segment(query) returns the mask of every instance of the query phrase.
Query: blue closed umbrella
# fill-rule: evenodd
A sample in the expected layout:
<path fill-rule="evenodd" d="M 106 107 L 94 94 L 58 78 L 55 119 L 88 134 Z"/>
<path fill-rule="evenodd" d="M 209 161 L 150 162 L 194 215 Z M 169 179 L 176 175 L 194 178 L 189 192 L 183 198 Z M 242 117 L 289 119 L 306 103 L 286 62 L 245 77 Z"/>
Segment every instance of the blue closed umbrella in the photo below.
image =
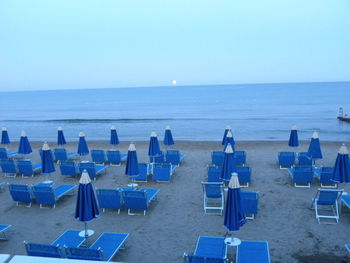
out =
<path fill-rule="evenodd" d="M 246 222 L 246 220 L 242 202 L 241 195 L 240 185 L 238 179 L 237 173 L 233 173 L 228 186 L 228 190 L 227 194 L 225 210 L 224 224 L 229 231 L 238 231 Z M 230 245 L 233 246 L 239 245 L 241 242 L 240 240 L 232 236 L 225 239 L 225 242 Z"/>
<path fill-rule="evenodd" d="M 95 218 L 99 215 L 99 212 L 92 184 L 91 185 L 91 180 L 86 170 L 84 170 L 80 179 L 75 212 L 75 218 L 84 223 L 85 228 L 83 234 L 86 238 L 94 232 L 91 230 L 87 230 L 87 222 Z"/>
<path fill-rule="evenodd" d="M 58 127 L 58 134 L 57 141 L 57 145 L 65 145 L 66 143 L 66 141 L 63 133 L 63 129 L 62 127 Z"/>
<path fill-rule="evenodd" d="M 110 144 L 113 145 L 118 145 L 119 143 L 119 139 L 117 134 L 117 130 L 115 126 L 112 126 L 111 129 L 110 140 Z"/>
<path fill-rule="evenodd" d="M 6 128 L 2 128 L 1 144 L 5 145 L 10 144 L 10 141 L 8 133 Z"/>
<path fill-rule="evenodd" d="M 322 155 L 319 138 L 318 133 L 315 131 L 314 131 L 312 136 L 308 150 L 308 156 L 314 160 L 317 159 L 322 159 L 323 156 Z"/>
<path fill-rule="evenodd" d="M 235 146 L 235 142 L 233 137 L 232 132 L 230 129 L 227 133 L 226 138 L 225 144 L 224 147 L 224 151 L 225 151 L 228 144 L 230 144 L 232 148 L 233 151 L 235 151 L 234 144 Z"/>
<path fill-rule="evenodd" d="M 170 126 L 166 126 L 165 131 L 163 143 L 168 146 L 174 145 L 174 142 Z"/>
<path fill-rule="evenodd" d="M 228 131 L 231 130 L 231 126 L 227 125 L 225 128 L 225 129 L 222 141 L 222 145 L 226 145 L 227 135 Z"/>
<path fill-rule="evenodd" d="M 89 153 L 89 151 L 88 146 L 85 139 L 85 134 L 82 132 L 79 133 L 79 137 L 78 148 L 77 153 L 82 156 L 90 154 Z"/>
<path fill-rule="evenodd" d="M 41 161 L 42 159 L 42 173 L 44 174 L 48 174 L 48 178 L 50 175 L 50 173 L 55 172 L 54 162 L 53 160 L 52 153 L 47 143 L 44 143 L 43 147 L 42 148 Z M 51 183 L 52 181 L 47 178 L 46 183 Z"/>
<path fill-rule="evenodd" d="M 334 181 L 338 183 L 349 183 L 350 181 L 350 171 L 349 156 L 348 151 L 345 145 L 342 145 L 339 150 L 336 160 L 333 172 L 332 179 Z"/>
<path fill-rule="evenodd" d="M 298 147 L 299 145 L 298 137 L 297 126 L 295 125 L 293 125 L 291 129 L 290 136 L 288 144 L 291 147 Z"/>
<path fill-rule="evenodd" d="M 231 144 L 228 144 L 225 151 L 224 158 L 223 166 L 222 170 L 221 179 L 225 181 L 229 181 L 233 172 L 234 172 L 235 165 L 234 161 L 233 150 L 231 146 Z"/>
<path fill-rule="evenodd" d="M 152 163 L 154 162 L 154 158 L 159 155 L 161 154 L 159 143 L 157 138 L 157 134 L 154 132 L 152 132 L 150 137 L 149 148 L 148 154 L 152 159 Z"/>
<path fill-rule="evenodd" d="M 125 174 L 129 176 L 135 176 L 139 175 L 138 162 L 137 156 L 136 149 L 135 145 L 132 142 L 129 146 L 128 151 L 126 165 Z"/>
<path fill-rule="evenodd" d="M 24 131 L 22 131 L 19 144 L 18 153 L 21 154 L 30 154 L 32 151 L 32 149 L 26 134 Z"/>

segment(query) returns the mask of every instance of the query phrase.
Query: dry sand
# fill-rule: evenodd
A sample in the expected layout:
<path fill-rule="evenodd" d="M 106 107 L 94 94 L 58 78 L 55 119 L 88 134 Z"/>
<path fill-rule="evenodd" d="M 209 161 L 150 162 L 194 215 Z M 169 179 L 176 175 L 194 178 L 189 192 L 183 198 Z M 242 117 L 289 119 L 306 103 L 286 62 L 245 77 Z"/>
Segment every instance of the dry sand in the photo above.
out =
<path fill-rule="evenodd" d="M 125 210 L 119 215 L 113 211 L 102 212 L 99 218 L 90 222 L 88 226 L 96 232 L 92 238 L 96 238 L 104 231 L 112 232 L 130 233 L 126 249 L 119 252 L 113 261 L 142 262 L 183 262 L 183 252 L 193 253 L 199 235 L 224 236 L 227 230 L 223 225 L 224 216 L 205 216 L 203 210 L 203 195 L 200 182 L 206 180 L 207 166 L 210 162 L 211 150 L 222 150 L 220 142 L 177 142 L 175 148 L 186 154 L 185 161 L 177 170 L 170 183 L 158 183 L 154 182 L 140 183 L 139 187 L 161 189 L 157 200 L 152 204 L 146 216 L 128 216 Z M 315 212 L 310 209 L 311 200 L 320 184 L 316 180 L 311 188 L 296 188 L 292 186 L 290 178 L 286 170 L 279 170 L 276 160 L 278 151 L 289 150 L 285 142 L 238 142 L 236 149 L 247 151 L 247 164 L 252 168 L 252 183 L 248 189 L 258 191 L 260 196 L 259 211 L 255 220 L 250 220 L 236 235 L 243 240 L 265 240 L 269 242 L 271 262 L 347 262 L 348 254 L 343 245 L 349 242 L 350 213 L 344 207 L 339 224 L 333 225 L 319 225 L 315 217 Z M 76 197 L 67 197 L 60 201 L 55 209 L 42 209 L 36 204 L 29 208 L 23 206 L 17 207 L 10 197 L 9 191 L 6 187 L 1 194 L 1 224 L 9 223 L 14 226 L 8 233 L 9 241 L 1 241 L 0 253 L 26 255 L 23 240 L 48 244 L 67 229 L 82 229 L 84 224 L 74 219 L 74 214 Z M 124 175 L 125 165 L 119 167 L 109 167 L 106 174 L 99 177 L 93 184 L 96 188 L 113 188 L 126 185 L 130 180 Z M 335 160 L 340 143 L 321 142 L 324 158 L 318 165 L 333 165 Z M 1 180 L 11 183 L 35 184 L 44 180 L 46 175 L 37 175 L 33 178 L 2 178 Z M 140 163 L 147 161 L 148 142 L 135 142 Z M 78 179 L 63 178 L 57 170 L 52 176 L 56 185 L 65 184 L 78 184 Z M 105 142 L 88 142 L 90 149 L 108 149 L 111 147 Z M 42 144 L 32 143 L 34 151 L 31 155 L 32 160 L 39 161 L 38 149 Z M 123 143 L 117 147 L 126 154 L 128 145 Z M 235 251 L 229 247 L 229 258 L 234 261 Z M 67 146 L 69 151 L 76 151 L 76 144 L 71 143 Z M 309 142 L 304 142 L 298 150 L 306 151 Z M 350 186 L 344 185 L 345 191 L 350 192 Z M 16 150 L 16 143 L 9 149 Z"/>

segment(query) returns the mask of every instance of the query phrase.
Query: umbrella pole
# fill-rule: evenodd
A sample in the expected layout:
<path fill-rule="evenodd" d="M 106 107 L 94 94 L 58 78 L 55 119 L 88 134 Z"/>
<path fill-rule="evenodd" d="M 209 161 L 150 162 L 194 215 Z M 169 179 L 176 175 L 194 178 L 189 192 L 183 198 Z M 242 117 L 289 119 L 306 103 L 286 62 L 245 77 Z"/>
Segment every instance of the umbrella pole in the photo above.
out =
<path fill-rule="evenodd" d="M 87 224 L 88 223 L 84 222 L 85 233 L 85 237 L 87 240 L 88 237 L 87 228 Z"/>

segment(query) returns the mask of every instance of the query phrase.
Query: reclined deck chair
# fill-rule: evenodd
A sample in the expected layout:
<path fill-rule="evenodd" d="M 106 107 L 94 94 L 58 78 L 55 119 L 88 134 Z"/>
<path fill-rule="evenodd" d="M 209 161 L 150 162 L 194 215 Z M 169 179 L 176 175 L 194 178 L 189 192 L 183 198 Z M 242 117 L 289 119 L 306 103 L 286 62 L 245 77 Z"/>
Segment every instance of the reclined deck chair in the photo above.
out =
<path fill-rule="evenodd" d="M 184 258 L 187 259 L 187 262 L 200 263 L 227 263 L 227 246 L 224 241 L 226 239 L 223 237 L 217 237 L 199 236 L 194 253 L 192 254 L 188 254 L 184 253 Z"/>
<path fill-rule="evenodd" d="M 202 182 L 203 192 L 203 202 L 204 212 L 206 215 L 209 214 L 217 214 L 222 215 L 224 210 L 224 186 L 223 182 Z M 209 212 L 212 211 L 214 212 Z"/>
<path fill-rule="evenodd" d="M 313 181 L 313 176 L 314 174 L 312 166 L 296 166 L 292 168 L 288 168 L 288 171 L 292 178 L 292 182 L 293 182 L 295 187 L 306 187 L 310 188 Z"/>
<path fill-rule="evenodd" d="M 239 182 L 241 187 L 249 187 L 249 183 L 251 182 L 251 171 L 250 167 L 246 166 L 236 166 L 234 169 L 234 170 L 238 175 Z"/>
<path fill-rule="evenodd" d="M 316 219 L 318 220 L 319 224 L 334 224 L 338 223 L 339 219 L 339 203 L 342 196 L 343 190 L 329 189 L 321 189 L 319 188 L 315 196 L 312 201 L 312 206 L 315 210 Z M 330 219 L 326 221 L 321 221 L 321 219 Z M 321 214 L 321 211 L 325 211 L 328 213 L 325 213 Z M 333 221 L 329 221 L 331 220 L 335 220 L 335 222 Z"/>
<path fill-rule="evenodd" d="M 92 162 L 96 163 L 97 164 L 105 164 L 107 161 L 106 156 L 104 150 L 99 150 L 93 149 L 92 151 L 91 149 L 91 154 Z"/>
<path fill-rule="evenodd" d="M 165 157 L 163 152 L 162 150 L 159 152 L 161 153 L 156 156 L 150 156 L 149 158 L 149 162 L 152 163 L 164 163 L 165 161 Z"/>
<path fill-rule="evenodd" d="M 41 163 L 35 164 L 31 164 L 33 163 L 29 160 L 18 160 L 17 165 L 18 169 L 18 173 L 22 175 L 22 178 L 27 177 L 34 177 L 35 173 L 40 173 L 41 171 L 42 165 Z"/>
<path fill-rule="evenodd" d="M 36 200 L 36 202 L 40 204 L 40 208 L 42 208 L 45 206 L 53 206 L 54 209 L 56 206 L 57 201 L 62 197 L 66 195 L 72 195 L 74 194 L 73 190 L 78 187 L 76 186 L 78 185 L 61 185 L 56 188 L 55 189 L 50 186 L 37 185 L 32 187 L 32 190 Z"/>
<path fill-rule="evenodd" d="M 280 168 L 281 169 L 285 169 L 290 168 L 295 165 L 296 156 L 295 152 L 279 152 L 278 155 L 278 164 Z"/>
<path fill-rule="evenodd" d="M 243 205 L 243 209 L 247 219 L 254 219 L 258 212 L 258 210 L 259 196 L 257 192 L 253 191 L 246 191 L 242 190 L 241 193 L 241 197 Z"/>
<path fill-rule="evenodd" d="M 236 261 L 236 263 L 270 263 L 270 259 L 268 243 L 267 241 L 242 241 L 242 243 L 241 244 L 237 246 Z"/>
<path fill-rule="evenodd" d="M 111 233 L 105 232 L 92 244 L 90 248 L 71 248 L 67 246 L 65 248 L 65 252 L 68 259 L 94 260 L 97 261 L 110 261 L 116 255 L 119 250 L 123 248 L 125 242 L 129 235 L 128 233 Z"/>
<path fill-rule="evenodd" d="M 147 182 L 148 178 L 149 173 L 150 175 L 151 168 L 149 164 L 147 163 L 138 163 L 138 167 L 139 175 L 137 176 L 133 176 L 132 179 L 134 181 L 143 182 Z"/>
<path fill-rule="evenodd" d="M 110 165 L 115 166 L 120 166 L 122 162 L 126 161 L 127 155 L 128 154 L 121 154 L 119 150 L 114 150 L 112 149 L 107 151 L 107 160 Z"/>
<path fill-rule="evenodd" d="M 210 182 L 223 182 L 222 177 L 221 179 L 222 170 L 222 166 L 210 165 L 208 167 L 208 177 L 207 181 Z"/>
<path fill-rule="evenodd" d="M 183 161 L 185 156 L 184 154 L 181 154 L 179 150 L 167 150 L 166 153 L 165 159 L 167 163 L 179 166 Z"/>
<path fill-rule="evenodd" d="M 176 165 L 169 164 L 165 163 L 161 164 L 154 164 L 152 170 L 152 178 L 154 181 L 165 182 L 170 182 L 171 177 L 175 171 Z"/>
<path fill-rule="evenodd" d="M 71 177 L 75 177 L 80 174 L 79 168 L 76 165 L 74 161 L 61 161 L 59 165 L 61 173 L 62 176 Z"/>
<path fill-rule="evenodd" d="M 314 172 L 315 176 L 319 178 L 321 186 L 321 188 L 325 187 L 330 188 L 337 188 L 337 184 L 332 180 L 332 178 L 334 167 L 329 167 L 323 166 L 325 167 L 315 168 Z"/>
<path fill-rule="evenodd" d="M 222 151 L 212 151 L 211 156 L 211 164 L 216 165 L 222 166 L 224 162 L 224 152 Z"/>
<path fill-rule="evenodd" d="M 298 166 L 312 166 L 312 158 L 310 158 L 307 152 L 300 152 L 298 155 L 297 159 L 298 161 Z"/>
<path fill-rule="evenodd" d="M 107 165 L 96 165 L 95 163 L 91 162 L 81 162 L 79 166 L 79 171 L 82 173 L 85 169 L 88 173 L 90 178 L 96 180 L 97 176 L 98 175 L 103 174 L 101 173 L 106 172 L 106 168 L 110 167 Z"/>
<path fill-rule="evenodd" d="M 9 187 L 9 191 L 13 200 L 14 201 L 15 201 L 17 206 L 19 206 L 20 203 L 26 203 L 28 204 L 27 207 L 31 207 L 33 197 L 31 188 L 28 185 L 24 184 L 9 184 L 8 187 Z"/>
<path fill-rule="evenodd" d="M 124 189 L 122 192 L 123 201 L 125 206 L 128 211 L 128 215 L 135 215 L 137 214 L 130 211 L 135 210 L 143 210 L 143 214 L 146 215 L 146 211 L 148 210 L 150 204 L 156 197 L 160 190 L 156 189 L 144 189 L 136 190 L 128 189 Z"/>
<path fill-rule="evenodd" d="M 8 229 L 12 227 L 12 225 L 8 224 L 0 224 L 0 240 L 7 240 L 6 234 L 5 233 Z"/>
<path fill-rule="evenodd" d="M 244 151 L 234 151 L 233 158 L 234 156 L 234 161 L 235 165 L 244 166 L 246 163 L 246 152 Z"/>
<path fill-rule="evenodd" d="M 8 152 L 6 148 L 0 148 L 0 160 L 3 159 L 7 159 L 11 158 L 16 157 L 18 156 L 18 152 Z"/>
<path fill-rule="evenodd" d="M 3 174 L 4 172 L 4 177 L 16 177 L 17 173 L 17 169 L 15 163 L 13 159 L 3 159 L 1 160 L 0 161 L 1 167 L 2 169 Z"/>
<path fill-rule="evenodd" d="M 64 148 L 55 148 L 53 151 L 55 159 L 55 161 L 59 163 L 60 162 L 64 161 L 71 160 L 77 157 L 79 155 L 76 153 L 67 153 L 66 149 Z"/>
<path fill-rule="evenodd" d="M 103 212 L 105 212 L 105 209 L 116 209 L 118 214 L 120 214 L 121 204 L 121 192 L 116 189 L 96 189 L 96 192 L 99 205 L 99 208 L 102 208 Z"/>

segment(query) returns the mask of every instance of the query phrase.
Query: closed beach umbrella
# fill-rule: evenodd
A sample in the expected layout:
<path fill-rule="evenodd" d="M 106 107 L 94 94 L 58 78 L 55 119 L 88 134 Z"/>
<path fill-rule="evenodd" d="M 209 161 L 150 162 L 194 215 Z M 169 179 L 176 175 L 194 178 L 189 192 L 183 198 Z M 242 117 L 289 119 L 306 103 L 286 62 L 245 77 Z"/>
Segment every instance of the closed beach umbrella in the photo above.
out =
<path fill-rule="evenodd" d="M 225 181 L 229 181 L 231 177 L 231 175 L 234 171 L 235 165 L 234 161 L 233 150 L 231 146 L 231 144 L 228 144 L 225 151 L 224 158 L 223 166 L 222 170 L 221 179 L 223 179 Z"/>
<path fill-rule="evenodd" d="M 350 173 L 349 154 L 347 148 L 344 144 L 340 147 L 336 160 L 332 177 L 332 180 L 338 183 L 346 183 L 350 182 Z"/>
<path fill-rule="evenodd" d="M 2 129 L 1 144 L 5 145 L 10 144 L 10 141 L 7 129 L 5 127 L 3 128 Z"/>
<path fill-rule="evenodd" d="M 79 182 L 79 186 L 77 198 L 75 214 L 75 218 L 84 223 L 85 228 L 84 231 L 84 236 L 87 237 L 90 235 L 87 229 L 87 222 L 95 218 L 99 215 L 99 212 L 92 184 L 91 185 L 91 180 L 86 170 L 84 170 L 82 174 Z"/>
<path fill-rule="evenodd" d="M 57 145 L 65 145 L 66 143 L 66 141 L 63 133 L 63 129 L 62 127 L 58 127 L 58 134 L 57 141 Z"/>
<path fill-rule="evenodd" d="M 297 126 L 295 125 L 294 124 L 291 128 L 290 136 L 288 145 L 291 147 L 298 147 L 299 145 L 298 137 Z"/>
<path fill-rule="evenodd" d="M 118 145 L 119 143 L 119 138 L 118 138 L 116 126 L 112 126 L 111 129 L 110 140 L 110 144 L 113 145 Z"/>
<path fill-rule="evenodd" d="M 84 155 L 88 155 L 89 153 L 88 145 L 87 144 L 85 138 L 85 134 L 82 132 L 80 132 L 79 135 L 79 140 L 77 153 L 82 156 Z"/>
<path fill-rule="evenodd" d="M 170 126 L 166 126 L 165 131 L 163 143 L 168 146 L 174 145 L 174 142 Z"/>
<path fill-rule="evenodd" d="M 51 150 L 46 142 L 45 144 L 44 142 L 42 149 L 41 159 L 42 161 L 42 172 L 43 174 L 47 174 L 48 177 L 46 181 L 44 182 L 49 183 L 53 182 L 50 180 L 49 179 L 50 173 L 55 172 L 54 162 L 53 159 Z"/>
<path fill-rule="evenodd" d="M 228 186 L 228 190 L 227 194 L 225 210 L 224 224 L 229 231 L 238 231 L 246 222 L 245 214 L 243 209 L 240 186 L 238 179 L 237 173 L 233 173 Z M 230 238 L 226 238 L 225 241 L 228 244 L 233 245 L 238 245 L 241 243 L 240 240 L 231 236 Z"/>
<path fill-rule="evenodd" d="M 127 157 L 125 174 L 129 176 L 135 176 L 139 175 L 138 165 L 138 161 L 137 157 L 136 148 L 134 144 L 132 143 L 129 145 Z"/>
<path fill-rule="evenodd" d="M 153 161 L 151 162 L 154 162 L 154 157 L 159 156 L 161 152 L 160 153 L 160 148 L 157 136 L 157 134 L 153 131 L 151 134 L 150 138 L 149 147 L 148 155 L 153 158 Z"/>
<path fill-rule="evenodd" d="M 225 129 L 222 141 L 222 145 L 226 145 L 227 134 L 230 129 L 231 131 L 231 126 L 229 125 L 228 124 L 225 128 Z"/>
<path fill-rule="evenodd" d="M 308 150 L 308 156 L 313 159 L 322 159 L 322 154 L 320 145 L 319 136 L 317 132 L 315 130 L 312 135 L 312 136 Z"/>
<path fill-rule="evenodd" d="M 24 131 L 22 131 L 19 144 L 18 153 L 21 154 L 30 154 L 32 151 L 32 149 L 26 134 Z"/>
<path fill-rule="evenodd" d="M 234 147 L 235 143 L 232 132 L 230 129 L 227 133 L 226 138 L 225 146 L 224 147 L 224 152 L 226 149 L 228 144 L 230 144 L 232 148 L 233 151 L 235 151 Z"/>

